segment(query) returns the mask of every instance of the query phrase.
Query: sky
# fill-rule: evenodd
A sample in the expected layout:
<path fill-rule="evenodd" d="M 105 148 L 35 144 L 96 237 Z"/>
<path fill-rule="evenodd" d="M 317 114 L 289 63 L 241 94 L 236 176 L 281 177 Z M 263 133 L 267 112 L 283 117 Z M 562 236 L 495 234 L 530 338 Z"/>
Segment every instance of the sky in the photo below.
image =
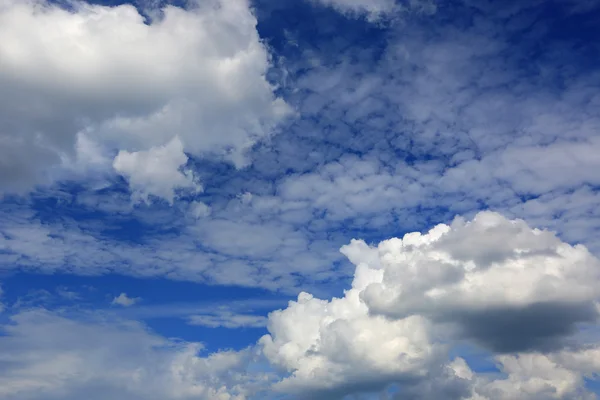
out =
<path fill-rule="evenodd" d="M 600 393 L 600 1 L 596 0 L 75 0 L 0 0 L 0 399 L 15 400 L 288 400 L 494 400 L 599 399 Z"/>

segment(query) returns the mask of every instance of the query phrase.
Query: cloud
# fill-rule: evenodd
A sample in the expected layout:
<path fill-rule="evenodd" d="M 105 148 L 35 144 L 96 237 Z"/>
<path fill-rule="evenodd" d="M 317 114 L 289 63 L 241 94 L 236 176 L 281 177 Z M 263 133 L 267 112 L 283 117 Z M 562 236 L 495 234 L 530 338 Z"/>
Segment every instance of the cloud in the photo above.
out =
<path fill-rule="evenodd" d="M 598 370 L 597 359 L 599 348 L 595 346 L 576 350 L 565 350 L 549 354 L 531 353 L 497 356 L 496 360 L 501 371 L 507 377 L 495 379 L 474 373 L 462 359 L 454 360 L 453 367 L 455 372 L 470 383 L 471 399 L 492 400 L 500 400 L 517 398 L 529 400 L 546 399 L 597 399 L 597 395 L 585 389 L 584 379 L 592 377 Z"/>
<path fill-rule="evenodd" d="M 435 12 L 436 8 L 434 1 L 424 0 L 411 0 L 402 5 L 395 0 L 312 0 L 313 2 L 334 8 L 340 12 L 356 16 L 365 15 L 372 21 L 376 21 L 389 16 L 400 11 L 411 10 L 420 12 L 431 13 Z"/>
<path fill-rule="evenodd" d="M 213 328 L 217 328 L 222 327 L 232 329 L 248 327 L 246 328 L 262 328 L 266 326 L 267 322 L 267 318 L 259 315 L 243 314 L 235 313 L 228 311 L 218 311 L 220 312 L 194 315 L 188 317 L 188 323 L 191 325 L 195 325 Z"/>
<path fill-rule="evenodd" d="M 179 135 L 185 156 L 193 158 L 189 165 L 207 190 L 198 201 L 211 206 L 210 216 L 205 208 L 182 205 L 186 212 L 169 214 L 159 207 L 136 209 L 119 193 L 106 189 L 78 193 L 65 212 L 84 204 L 87 211 L 101 210 L 105 213 L 93 222 L 107 229 L 92 229 L 67 216 L 65 221 L 31 217 L 3 225 L 7 263 L 12 267 L 91 273 L 118 272 L 136 276 L 167 276 L 195 281 L 265 287 L 290 291 L 348 278 L 351 271 L 336 250 L 353 236 L 374 240 L 440 222 L 447 222 L 457 214 L 472 216 L 475 211 L 486 207 L 555 231 L 568 243 L 583 243 L 593 252 L 599 252 L 598 217 L 594 153 L 597 144 L 589 134 L 597 130 L 593 87 L 597 78 L 584 71 L 563 77 L 561 61 L 550 56 L 539 61 L 542 70 L 570 84 L 558 88 L 552 79 L 521 74 L 519 66 L 529 63 L 528 41 L 508 51 L 509 34 L 495 15 L 485 15 L 486 24 L 461 25 L 434 14 L 432 26 L 411 19 L 389 30 L 378 30 L 372 43 L 359 40 L 363 32 L 346 30 L 333 41 L 320 40 L 326 29 L 318 30 L 317 44 L 298 34 L 301 51 L 300 59 L 286 58 L 285 68 L 290 70 L 286 100 L 300 111 L 302 117 L 285 126 L 285 133 L 263 142 L 249 153 L 254 166 L 238 171 L 218 163 L 196 164 L 185 135 Z M 127 217 L 141 221 L 148 230 L 141 230 L 133 243 L 114 240 L 110 233 L 128 223 Z M 175 139 L 171 136 L 143 146 L 120 149 L 130 155 L 160 148 Z M 180 232 L 177 238 L 161 228 L 166 219 Z M 198 19 L 203 10 L 173 10 Z M 232 198 L 246 192 L 253 194 L 249 201 Z M 178 182 L 183 177 L 175 166 L 169 169 Z M 369 25 L 337 17 L 355 27 Z M 96 140 L 96 131 L 85 134 L 89 141 Z M 170 198 L 171 191 L 168 185 L 159 187 Z M 146 30 L 159 29 L 159 19 Z M 577 55 L 577 51 L 567 47 L 565 54 Z M 460 3 L 455 13 L 466 12 Z"/>
<path fill-rule="evenodd" d="M 300 228 L 290 224 L 260 221 L 257 216 L 239 202 L 224 210 L 213 211 L 210 218 L 196 219 L 180 222 L 179 207 L 152 208 L 135 211 L 133 216 L 122 210 L 121 201 L 130 206 L 126 197 L 113 204 L 109 200 L 101 202 L 105 207 L 124 213 L 124 220 L 135 216 L 144 226 L 130 241 L 123 241 L 106 234 L 105 229 L 110 229 L 113 214 L 99 224 L 83 226 L 68 218 L 61 221 L 43 222 L 25 210 L 4 210 L 1 227 L 0 246 L 4 251 L 0 256 L 13 268 L 47 272 L 64 271 L 79 275 L 97 275 L 112 272 L 139 277 L 159 276 L 174 279 L 225 285 L 231 284 L 295 292 L 299 282 L 306 282 L 307 286 L 315 281 L 308 275 L 314 273 L 317 280 L 338 277 L 342 272 L 332 271 L 331 265 L 342 257 L 338 251 L 329 247 L 327 238 L 306 240 Z M 162 236 L 162 230 L 174 222 L 179 233 L 168 238 Z M 298 264 L 290 265 L 288 259 L 295 259 Z"/>
<path fill-rule="evenodd" d="M 148 150 L 131 153 L 121 150 L 114 159 L 113 166 L 117 172 L 127 178 L 134 198 L 149 202 L 149 195 L 160 197 L 173 204 L 176 189 L 186 189 L 198 192 L 202 190 L 202 186 L 196 181 L 191 170 L 182 170 L 189 158 L 183 153 L 183 146 L 179 138 L 175 137 L 172 141 L 164 146 L 154 147 Z"/>
<path fill-rule="evenodd" d="M 211 207 L 206 204 L 202 202 L 196 201 L 190 203 L 190 211 L 194 217 L 198 218 L 202 218 L 207 217 L 211 214 Z"/>
<path fill-rule="evenodd" d="M 274 89 L 264 78 L 270 64 L 269 55 L 256 30 L 256 21 L 246 0 L 192 2 L 187 10 L 169 5 L 162 8 L 162 16 L 147 23 L 132 5 L 105 6 L 73 1 L 67 9 L 46 0 L 3 0 L 0 9 L 0 57 L 4 60 L 0 69 L 0 83 L 3 88 L 1 121 L 2 159 L 0 176 L 5 190 L 28 190 L 33 184 L 47 182 L 57 176 L 60 165 L 95 146 L 95 154 L 111 151 L 122 151 L 114 165 L 136 185 L 148 183 L 150 171 L 161 172 L 157 178 L 165 177 L 159 169 L 151 169 L 144 177 L 134 176 L 135 163 L 162 148 L 181 161 L 185 153 L 199 157 L 210 154 L 222 157 L 240 166 L 247 162 L 244 153 L 255 141 L 271 134 L 276 124 L 289 113 L 289 107 L 272 93 Z M 171 190 L 163 185 L 149 189 L 169 198 Z M 85 135 L 90 146 L 77 145 L 77 136 Z M 176 177 L 178 166 L 174 161 L 169 170 Z M 185 179 L 178 175 L 177 184 L 186 184 Z"/>
<path fill-rule="evenodd" d="M 78 292 L 70 290 L 66 287 L 62 286 L 56 289 L 56 294 L 60 297 L 66 300 L 74 301 L 77 300 L 81 300 L 81 296 Z"/>
<path fill-rule="evenodd" d="M 112 314 L 79 311 L 75 316 L 36 309 L 15 313 L 0 335 L 0 393 L 9 398 L 74 398 L 88 392 L 110 398 L 189 399 L 343 399 L 345 395 L 388 396 L 382 398 L 415 399 L 436 398 L 482 400 L 594 399 L 585 382 L 597 380 L 598 366 L 598 260 L 582 246 L 565 244 L 550 231 L 530 228 L 523 220 L 510 220 L 494 212 L 481 212 L 472 219 L 456 218 L 450 225 L 439 224 L 426 233 L 413 232 L 372 246 L 356 239 L 340 249 L 356 267 L 351 287 L 340 298 L 320 299 L 304 291 L 284 308 L 271 312 L 266 320 L 251 311 L 260 304 L 240 304 L 218 310 L 172 307 L 145 310 L 146 316 L 179 315 L 195 325 L 233 328 L 266 326 L 268 331 L 255 346 L 240 352 L 221 352 L 203 358 L 197 354 L 201 347 L 194 343 L 175 343 L 148 332 L 142 324 L 114 317 L 128 312 Z M 479 372 L 476 356 L 457 357 L 457 348 L 470 346 L 497 365 L 500 373 Z M 124 293 L 117 298 L 132 300 Z M 586 327 L 582 332 L 572 328 Z"/>
<path fill-rule="evenodd" d="M 527 220 L 532 213 L 520 212 L 525 203 L 535 206 L 538 197 L 543 197 L 544 202 L 569 204 L 570 200 L 597 189 L 596 158 L 592 157 L 599 144 L 593 133 L 599 126 L 594 88 L 598 86 L 599 75 L 586 67 L 588 50 L 592 51 L 592 44 L 579 45 L 555 41 L 554 33 L 559 24 L 541 19 L 540 31 L 532 32 L 528 21 L 544 11 L 543 2 L 523 4 L 515 1 L 503 8 L 473 2 L 456 2 L 426 20 L 407 19 L 402 26 L 380 33 L 365 44 L 347 32 L 348 38 L 316 44 L 308 39 L 298 44 L 303 50 L 289 73 L 299 92 L 293 99 L 304 119 L 295 128 L 294 143 L 278 144 L 279 163 L 292 167 L 297 174 L 281 177 L 280 200 L 326 219 L 328 227 L 361 228 L 392 234 L 399 220 L 407 230 L 419 229 L 427 223 L 445 221 L 457 214 L 467 214 L 486 207 Z M 599 247 L 597 228 L 598 208 L 590 204 L 585 208 L 560 207 L 570 218 L 557 218 L 562 212 L 539 207 L 534 224 L 556 230 L 565 241 L 585 243 L 595 253 Z M 536 68 L 523 68 L 540 40 L 560 47 L 560 51 L 545 50 L 536 59 Z M 448 15 L 470 15 L 478 9 L 477 23 L 465 24 Z"/>
<path fill-rule="evenodd" d="M 360 14 L 367 14 L 370 16 L 375 18 L 384 14 L 397 10 L 397 5 L 395 0 L 377 0 L 373 1 L 355 0 L 313 0 L 324 5 L 332 7 L 342 12 Z"/>
<path fill-rule="evenodd" d="M 128 297 L 126 293 L 121 293 L 121 294 L 113 299 L 112 302 L 113 305 L 119 305 L 125 307 L 129 307 L 137 303 L 142 299 L 138 298 L 132 298 Z"/>
<path fill-rule="evenodd" d="M 389 320 L 384 317 L 370 315 L 368 307 L 359 298 L 360 288 L 354 287 L 341 299 L 320 300 L 307 293 L 301 293 L 296 302 L 290 302 L 287 309 L 270 313 L 268 327 L 270 333 L 259 340 L 265 355 L 272 363 L 290 372 L 290 376 L 277 383 L 275 390 L 293 393 L 303 398 L 339 398 L 354 392 L 378 390 L 395 381 L 426 379 L 429 370 L 433 371 L 439 354 L 430 337 L 429 322 L 418 315 L 396 320 Z"/>
<path fill-rule="evenodd" d="M 408 315 L 426 315 L 435 320 L 448 320 L 459 325 L 464 334 L 497 351 L 520 351 L 557 345 L 556 341 L 574 332 L 578 323 L 594 321 L 598 315 L 593 303 L 600 295 L 596 283 L 599 278 L 600 261 L 580 245 L 572 246 L 562 242 L 551 232 L 531 228 L 522 220 L 509 220 L 497 213 L 481 212 L 470 222 L 457 217 L 451 225 L 438 225 L 426 234 L 410 233 L 401 238 L 385 240 L 377 246 L 378 260 L 368 263 L 362 262 L 360 252 L 365 252 L 365 243 L 355 242 L 343 248 L 341 252 L 349 252 L 352 261 L 360 260 L 356 266 L 381 275 L 381 279 L 366 286 L 360 295 L 373 312 L 400 317 Z"/>
<path fill-rule="evenodd" d="M 354 241 L 340 250 L 356 265 L 352 287 L 340 298 L 322 300 L 304 292 L 285 309 L 269 314 L 268 333 L 259 341 L 269 362 L 288 371 L 289 375 L 275 385 L 275 390 L 296 394 L 302 398 L 341 398 L 348 393 L 375 392 L 396 382 L 402 387 L 398 398 L 431 398 L 446 393 L 447 398 L 469 398 L 468 392 L 478 394 L 471 399 L 548 398 L 565 398 L 566 393 L 585 393 L 583 376 L 588 376 L 595 367 L 589 364 L 595 351 L 586 349 L 567 350 L 575 343 L 580 323 L 595 326 L 597 315 L 599 261 L 582 246 L 572 246 L 562 242 L 551 232 L 531 228 L 520 220 L 509 220 L 496 213 L 482 211 L 470 221 L 458 218 L 450 225 L 438 225 L 425 234 L 415 232 L 370 247 L 361 241 Z M 460 359 L 452 360 L 449 355 L 452 346 L 465 341 L 487 348 L 508 375 L 507 379 L 488 377 L 459 371 Z M 558 359 L 580 360 L 568 365 Z M 530 366 L 539 360 L 540 369 Z"/>

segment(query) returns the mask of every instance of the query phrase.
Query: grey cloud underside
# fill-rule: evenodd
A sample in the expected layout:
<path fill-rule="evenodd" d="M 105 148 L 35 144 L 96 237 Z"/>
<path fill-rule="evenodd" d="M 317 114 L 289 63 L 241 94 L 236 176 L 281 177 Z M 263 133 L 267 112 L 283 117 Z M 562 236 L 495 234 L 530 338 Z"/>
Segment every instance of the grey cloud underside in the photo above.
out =
<path fill-rule="evenodd" d="M 597 323 L 598 311 L 594 305 L 589 303 L 574 304 L 552 303 L 543 303 L 533 304 L 523 307 L 490 308 L 481 311 L 458 313 L 442 316 L 441 318 L 458 323 L 461 327 L 463 336 L 477 342 L 496 353 L 508 353 L 534 351 L 540 351 L 547 352 L 563 348 L 567 343 L 566 338 L 576 333 L 583 323 L 592 324 Z"/>

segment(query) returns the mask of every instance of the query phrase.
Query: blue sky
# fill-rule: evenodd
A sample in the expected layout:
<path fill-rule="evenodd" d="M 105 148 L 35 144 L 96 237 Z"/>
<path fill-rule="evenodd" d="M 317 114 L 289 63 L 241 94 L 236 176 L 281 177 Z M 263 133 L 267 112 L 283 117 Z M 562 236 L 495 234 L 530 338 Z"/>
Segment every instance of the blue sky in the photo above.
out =
<path fill-rule="evenodd" d="M 100 1 L 0 0 L 0 153 L 0 376 L 0 399 L 289 399 L 597 399 L 600 350 L 596 323 L 600 306 L 600 147 L 599 2 L 595 0 L 476 1 L 472 0 L 274 0 Z"/>

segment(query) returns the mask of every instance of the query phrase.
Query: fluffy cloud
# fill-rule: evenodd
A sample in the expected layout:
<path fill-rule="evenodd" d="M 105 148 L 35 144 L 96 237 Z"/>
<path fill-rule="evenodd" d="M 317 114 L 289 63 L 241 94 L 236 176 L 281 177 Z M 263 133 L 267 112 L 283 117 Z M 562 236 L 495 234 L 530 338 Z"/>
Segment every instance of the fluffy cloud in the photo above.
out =
<path fill-rule="evenodd" d="M 436 320 L 450 320 L 459 324 L 466 335 L 478 340 L 497 351 L 516 351 L 555 345 L 554 341 L 572 332 L 578 322 L 592 322 L 598 315 L 593 303 L 600 295 L 597 283 L 600 279 L 600 262 L 581 245 L 573 246 L 562 242 L 551 232 L 530 228 L 521 220 L 508 220 L 496 213 L 482 211 L 471 222 L 458 218 L 450 225 L 438 225 L 426 234 L 410 233 L 399 239 L 386 240 L 377 246 L 378 258 L 375 263 L 358 262 L 358 267 L 381 274 L 381 280 L 366 286 L 361 296 L 373 312 L 400 317 L 416 314 L 427 315 Z M 356 261 L 365 245 L 359 241 L 341 249 Z"/>
<path fill-rule="evenodd" d="M 273 363 L 286 369 L 292 374 L 276 385 L 277 390 L 305 395 L 309 398 L 337 398 L 358 391 L 378 390 L 391 382 L 424 378 L 433 367 L 436 357 L 436 347 L 430 338 L 428 321 L 418 315 L 396 320 L 389 320 L 381 316 L 370 316 L 368 307 L 359 298 L 359 287 L 353 287 L 344 297 L 330 301 L 317 299 L 304 292 L 284 310 L 270 314 L 268 328 L 271 333 L 260 340 L 266 357 Z M 377 280 L 376 276 L 367 277 L 357 276 L 354 282 L 371 278 Z"/>
<path fill-rule="evenodd" d="M 596 321 L 600 262 L 582 246 L 572 246 L 562 242 L 551 232 L 531 228 L 522 220 L 509 220 L 496 213 L 482 211 L 471 222 L 458 217 L 451 225 L 438 225 L 425 234 L 409 233 L 403 237 L 384 241 L 374 248 L 361 241 L 354 241 L 340 250 L 357 266 L 352 286 L 341 299 L 320 300 L 304 292 L 285 309 L 269 314 L 268 334 L 260 340 L 265 356 L 273 363 L 291 373 L 274 387 L 283 392 L 302 393 L 309 398 L 340 398 L 347 393 L 377 391 L 395 382 L 402 387 L 399 398 L 431 398 L 446 393 L 444 398 L 501 399 L 520 398 L 559 398 L 584 393 L 584 379 L 599 371 L 594 360 L 595 349 L 560 350 L 577 335 L 576 327 L 583 322 L 593 326 Z M 462 359 L 447 359 L 451 346 L 465 339 L 496 354 L 496 362 L 509 378 L 503 379 L 474 374 Z"/>
<path fill-rule="evenodd" d="M 128 179 L 134 197 L 149 203 L 149 195 L 160 197 L 173 204 L 176 189 L 187 189 L 201 192 L 202 187 L 195 179 L 191 170 L 182 170 L 189 158 L 183 153 L 183 146 L 178 136 L 166 145 L 132 153 L 122 150 L 118 154 L 114 160 L 113 166 L 115 170 Z"/>
<path fill-rule="evenodd" d="M 33 183 L 45 181 L 56 174 L 52 168 L 75 156 L 77 136 L 82 134 L 101 148 L 124 151 L 115 159 L 115 168 L 129 177 L 134 190 L 149 180 L 148 176 L 139 177 L 140 160 L 164 149 L 171 149 L 170 174 L 177 174 L 176 163 L 184 159 L 184 152 L 198 156 L 213 154 L 224 157 L 239 166 L 246 164 L 244 151 L 258 139 L 270 134 L 277 122 L 290 112 L 288 106 L 273 95 L 273 88 L 264 77 L 270 65 L 269 56 L 256 31 L 256 21 L 246 0 L 217 0 L 190 3 L 189 10 L 166 5 L 160 17 L 147 23 L 132 5 L 110 7 L 72 1 L 68 10 L 45 0 L 1 0 L 0 5 L 0 85 L 4 88 L 0 100 L 1 179 L 3 187 L 9 190 L 24 190 Z M 164 185 L 150 189 L 153 194 L 171 197 L 171 191 Z M 178 175 L 178 185 L 190 186 L 188 181 Z"/>
<path fill-rule="evenodd" d="M 112 301 L 113 306 L 114 305 L 119 305 L 125 307 L 129 307 L 135 304 L 140 301 L 140 298 L 133 298 L 129 297 L 126 293 L 121 293 L 120 295 L 115 297 Z"/>

